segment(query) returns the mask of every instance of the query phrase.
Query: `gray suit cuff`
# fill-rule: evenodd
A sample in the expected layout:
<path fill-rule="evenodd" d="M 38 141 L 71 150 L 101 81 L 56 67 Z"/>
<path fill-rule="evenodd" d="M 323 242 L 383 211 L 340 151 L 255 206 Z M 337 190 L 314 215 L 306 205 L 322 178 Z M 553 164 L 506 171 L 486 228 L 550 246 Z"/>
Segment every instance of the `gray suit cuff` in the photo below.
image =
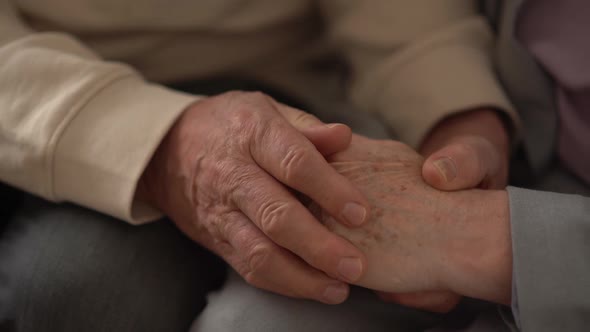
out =
<path fill-rule="evenodd" d="M 590 249 L 590 198 L 579 196 L 544 192 L 508 187 L 510 207 L 513 255 L 513 307 L 516 318 L 523 331 L 566 331 L 581 330 L 590 325 Z"/>

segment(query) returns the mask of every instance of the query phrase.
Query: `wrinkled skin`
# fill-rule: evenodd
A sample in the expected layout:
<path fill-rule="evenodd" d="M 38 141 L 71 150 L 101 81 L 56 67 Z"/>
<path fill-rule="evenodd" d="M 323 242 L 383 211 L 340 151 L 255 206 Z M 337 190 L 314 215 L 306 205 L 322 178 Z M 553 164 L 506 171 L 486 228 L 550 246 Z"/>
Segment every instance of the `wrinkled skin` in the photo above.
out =
<path fill-rule="evenodd" d="M 510 136 L 501 114 L 497 110 L 485 107 L 462 112 L 444 119 L 434 127 L 422 142 L 419 151 L 426 159 L 422 167 L 422 175 L 425 181 L 434 188 L 446 191 L 461 190 L 474 188 L 489 189 L 502 189 L 507 185 L 510 148 Z M 383 300 L 431 311 L 446 312 L 452 309 L 461 299 L 460 295 L 449 292 L 401 293 L 379 292 L 378 294 Z"/>
<path fill-rule="evenodd" d="M 394 292 L 408 292 L 443 289 L 437 271 L 440 259 L 437 250 L 444 225 L 438 224 L 436 219 L 441 209 L 446 209 L 440 192 L 427 185 L 422 178 L 421 173 L 423 158 L 407 146 L 395 141 L 377 141 L 355 136 L 351 147 L 346 151 L 333 155 L 330 159 L 331 165 L 360 189 L 368 200 L 372 207 L 372 214 L 367 224 L 361 228 L 353 230 L 343 227 L 334 219 L 313 204 L 311 208 L 329 229 L 346 238 L 365 253 L 368 258 L 368 269 L 366 275 L 357 283 L 368 288 Z"/>
<path fill-rule="evenodd" d="M 308 114 L 281 104 L 260 93 L 231 92 L 201 100 L 188 107 L 162 142 L 142 177 L 140 190 L 149 202 L 163 210 L 187 236 L 219 255 L 226 261 L 249 283 L 257 287 L 292 297 L 312 299 L 331 304 L 343 302 L 348 295 L 348 284 L 360 278 L 366 265 L 363 254 L 349 242 L 330 232 L 318 222 L 292 193 L 296 191 L 306 194 L 341 222 L 349 226 L 362 223 L 366 218 L 368 205 L 360 192 L 344 177 L 336 172 L 326 161 L 322 154 L 329 154 L 346 148 L 350 141 L 350 129 L 345 126 L 327 126 Z M 362 207 L 362 211 L 347 209 L 351 204 Z"/>
<path fill-rule="evenodd" d="M 366 273 L 356 284 L 382 292 L 382 297 L 397 302 L 412 301 L 412 306 L 443 312 L 453 307 L 459 297 L 448 295 L 460 294 L 503 303 L 510 302 L 511 251 L 506 192 L 487 190 L 469 190 L 454 192 L 440 191 L 429 186 L 420 175 L 424 159 L 405 144 L 393 141 L 377 141 L 354 135 L 350 149 L 330 156 L 331 165 L 360 189 L 371 205 L 370 220 L 360 228 L 354 229 L 343 227 L 322 209 L 312 203 L 309 208 L 329 229 L 347 239 L 364 252 L 368 261 Z"/>

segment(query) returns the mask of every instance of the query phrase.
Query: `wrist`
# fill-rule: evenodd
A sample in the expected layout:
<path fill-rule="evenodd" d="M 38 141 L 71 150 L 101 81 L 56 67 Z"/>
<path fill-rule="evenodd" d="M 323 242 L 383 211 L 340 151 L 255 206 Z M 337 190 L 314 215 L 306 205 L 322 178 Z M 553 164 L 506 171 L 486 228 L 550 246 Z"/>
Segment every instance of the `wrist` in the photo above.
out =
<path fill-rule="evenodd" d="M 197 101 L 186 108 L 162 140 L 142 174 L 138 183 L 137 198 L 160 210 L 173 220 L 190 220 L 189 216 L 182 214 L 190 210 L 191 198 L 192 190 L 186 185 L 192 183 L 199 157 L 199 145 L 193 143 L 198 140 L 193 137 L 193 132 L 192 122 L 188 119 L 191 114 L 192 107 L 202 101 Z"/>
<path fill-rule="evenodd" d="M 159 158 L 157 152 L 152 158 L 146 167 L 139 180 L 137 185 L 135 197 L 139 200 L 146 203 L 151 206 L 160 210 L 163 211 L 163 207 L 158 197 L 157 193 L 154 189 L 160 186 L 156 182 L 157 179 L 156 174 L 156 170 L 158 167 L 156 164 Z"/>
<path fill-rule="evenodd" d="M 447 225 L 450 234 L 448 243 L 443 250 L 444 275 L 443 279 L 448 288 L 459 294 L 502 304 L 509 304 L 511 300 L 512 254 L 508 199 L 507 191 L 501 190 L 468 190 L 449 194 L 453 201 L 451 210 L 455 212 L 452 216 L 448 216 Z"/>
<path fill-rule="evenodd" d="M 171 185 L 166 182 L 167 173 L 176 166 L 178 159 L 172 152 L 174 150 L 173 146 L 177 128 L 178 127 L 183 115 L 182 115 L 171 128 L 161 141 L 139 179 L 136 193 L 136 197 L 154 207 L 167 214 L 167 197 L 171 195 L 167 191 Z"/>

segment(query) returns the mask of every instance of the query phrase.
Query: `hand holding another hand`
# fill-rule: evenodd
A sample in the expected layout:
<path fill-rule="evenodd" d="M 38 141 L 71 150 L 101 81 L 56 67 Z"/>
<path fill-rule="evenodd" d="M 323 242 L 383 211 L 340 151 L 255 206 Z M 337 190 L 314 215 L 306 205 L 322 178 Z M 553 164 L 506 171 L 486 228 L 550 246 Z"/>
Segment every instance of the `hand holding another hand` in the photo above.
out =
<path fill-rule="evenodd" d="M 476 188 L 487 189 L 502 189 L 507 185 L 509 158 L 509 136 L 505 126 L 496 110 L 482 108 L 457 114 L 443 120 L 430 132 L 421 145 L 420 152 L 426 159 L 422 167 L 422 175 L 426 183 L 437 189 L 448 191 Z M 450 292 L 428 292 L 426 293 L 378 293 L 383 300 L 417 308 L 438 312 L 447 312 L 460 302 L 461 296 Z"/>
<path fill-rule="evenodd" d="M 367 264 L 363 253 L 349 242 L 330 232 L 293 196 L 292 189 L 305 194 L 347 227 L 364 224 L 369 211 L 368 204 L 363 196 L 346 178 L 339 174 L 328 164 L 323 156 L 345 149 L 350 141 L 351 130 L 344 125 L 327 126 L 308 114 L 281 104 L 260 93 L 232 92 L 200 100 L 189 107 L 177 121 L 164 140 L 144 173 L 141 184 L 148 200 L 167 214 L 187 236 L 221 256 L 252 285 L 287 296 L 312 299 L 328 303 L 340 303 L 348 297 L 348 283 L 357 281 L 364 273 Z"/>
<path fill-rule="evenodd" d="M 476 190 L 453 192 L 445 192 L 432 188 L 422 178 L 423 158 L 410 148 L 398 142 L 373 140 L 355 135 L 349 149 L 332 155 L 329 159 L 333 167 L 350 180 L 364 193 L 372 207 L 371 217 L 367 224 L 355 229 L 345 228 L 322 209 L 312 204 L 311 209 L 329 229 L 346 238 L 363 251 L 367 257 L 367 272 L 356 284 L 395 295 L 385 295 L 398 302 L 398 293 L 424 305 L 425 310 L 436 304 L 450 306 L 454 305 L 445 294 L 460 294 L 500 302 L 508 301 L 510 290 L 511 262 L 510 238 L 506 198 L 504 192 Z M 427 296 L 435 301 L 429 304 L 423 299 Z"/>

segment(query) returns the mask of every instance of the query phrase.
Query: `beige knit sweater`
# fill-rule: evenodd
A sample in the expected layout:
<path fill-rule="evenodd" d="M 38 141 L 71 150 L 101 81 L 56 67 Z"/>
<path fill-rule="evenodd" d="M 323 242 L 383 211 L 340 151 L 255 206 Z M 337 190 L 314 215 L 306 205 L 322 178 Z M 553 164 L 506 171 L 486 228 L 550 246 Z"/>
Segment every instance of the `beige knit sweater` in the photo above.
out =
<path fill-rule="evenodd" d="M 176 92 L 162 87 L 162 83 L 233 73 L 257 77 L 288 87 L 306 61 L 326 52 L 339 52 L 349 61 L 353 72 L 349 95 L 358 108 L 379 114 L 402 140 L 415 147 L 431 127 L 448 114 L 481 106 L 491 106 L 505 111 L 516 121 L 511 107 L 495 79 L 489 56 L 494 38 L 482 17 L 477 15 L 474 0 L 320 0 L 30 0 L 0 0 L 0 180 L 53 201 L 70 201 L 136 223 L 152 220 L 158 213 L 134 198 L 137 181 L 159 142 L 184 108 L 199 97 Z"/>

